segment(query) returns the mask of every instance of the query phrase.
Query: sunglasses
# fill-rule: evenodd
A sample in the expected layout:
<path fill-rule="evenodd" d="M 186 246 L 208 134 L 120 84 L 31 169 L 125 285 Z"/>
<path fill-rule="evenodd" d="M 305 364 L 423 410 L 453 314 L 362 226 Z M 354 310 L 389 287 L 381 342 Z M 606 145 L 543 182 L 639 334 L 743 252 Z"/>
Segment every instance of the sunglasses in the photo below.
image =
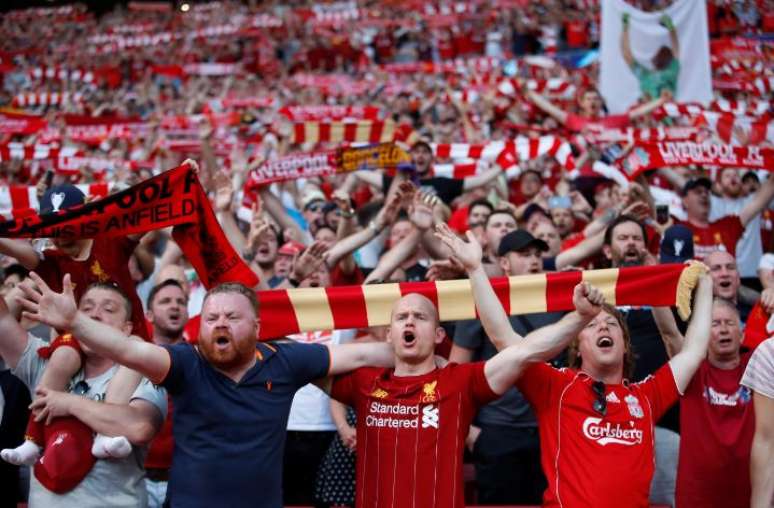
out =
<path fill-rule="evenodd" d="M 72 393 L 77 395 L 82 396 L 89 392 L 90 388 L 89 384 L 85 380 L 81 380 L 75 384 L 71 392 Z"/>
<path fill-rule="evenodd" d="M 314 205 L 309 205 L 306 209 L 307 211 L 316 212 L 322 211 L 324 207 L 324 205 L 320 204 L 312 204 Z"/>
<path fill-rule="evenodd" d="M 605 393 L 605 384 L 601 381 L 594 381 L 591 386 L 592 390 L 596 396 L 596 398 L 592 406 L 593 410 L 602 416 L 606 416 L 607 403 Z"/>

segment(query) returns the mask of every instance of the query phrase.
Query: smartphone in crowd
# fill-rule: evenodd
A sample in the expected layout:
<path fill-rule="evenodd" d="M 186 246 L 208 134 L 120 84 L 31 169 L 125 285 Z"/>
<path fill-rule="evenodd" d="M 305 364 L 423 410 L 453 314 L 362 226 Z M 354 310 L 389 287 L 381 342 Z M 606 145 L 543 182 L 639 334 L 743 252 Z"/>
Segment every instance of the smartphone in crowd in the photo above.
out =
<path fill-rule="evenodd" d="M 666 224 L 669 220 L 669 205 L 656 205 L 656 221 L 660 224 Z"/>
<path fill-rule="evenodd" d="M 572 202 L 570 196 L 554 196 L 548 199 L 548 203 L 549 209 L 570 209 L 572 206 Z"/>

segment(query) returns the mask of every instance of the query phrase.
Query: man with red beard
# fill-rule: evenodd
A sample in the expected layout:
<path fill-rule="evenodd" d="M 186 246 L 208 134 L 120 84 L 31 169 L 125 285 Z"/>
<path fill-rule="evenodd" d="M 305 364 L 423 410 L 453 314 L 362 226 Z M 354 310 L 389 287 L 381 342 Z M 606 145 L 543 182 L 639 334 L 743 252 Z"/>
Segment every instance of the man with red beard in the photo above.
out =
<path fill-rule="evenodd" d="M 209 290 L 203 303 L 199 340 L 196 346 L 185 343 L 167 346 L 127 340 L 126 335 L 88 317 L 76 308 L 68 276 L 63 282 L 64 291 L 56 294 L 37 276 L 38 291 L 27 289 L 27 299 L 23 302 L 31 318 L 55 327 L 71 330 L 86 346 L 110 359 L 133 368 L 168 390 L 175 405 L 173 432 L 175 443 L 167 499 L 170 506 L 281 507 L 282 503 L 281 473 L 286 424 L 292 399 L 297 389 L 313 380 L 341 373 L 366 365 L 391 365 L 392 355 L 388 345 L 375 343 L 324 346 L 315 344 L 257 342 L 259 329 L 258 304 L 254 291 L 238 283 L 221 284 Z"/>
<path fill-rule="evenodd" d="M 633 357 L 628 332 L 624 319 L 612 306 L 606 304 L 586 322 L 570 345 L 568 356 L 571 369 L 557 369 L 545 363 L 537 363 L 526 368 L 516 382 L 516 386 L 532 406 L 539 424 L 542 465 L 549 483 L 542 502 L 545 507 L 572 507 L 619 508 L 647 506 L 649 489 L 654 470 L 654 423 L 683 393 L 706 354 L 709 341 L 712 298 L 712 280 L 706 275 L 701 277 L 694 301 L 693 316 L 682 350 L 652 376 L 639 383 L 629 383 Z M 481 249 L 470 233 L 467 243 L 450 235 L 446 243 L 465 268 L 470 278 L 481 321 L 488 336 L 501 353 L 525 341 L 513 329 L 481 265 Z"/>
<path fill-rule="evenodd" d="M 436 308 L 427 297 L 415 293 L 404 296 L 393 305 L 388 338 L 394 352 L 395 368 L 362 368 L 335 379 L 331 391 L 333 397 L 354 408 L 357 415 L 357 437 L 356 506 L 363 508 L 454 507 L 464 507 L 464 491 L 462 479 L 462 462 L 466 436 L 476 410 L 504 393 L 529 364 L 545 361 L 556 353 L 597 314 L 604 300 L 600 292 L 586 284 L 578 284 L 575 289 L 573 299 L 576 309 L 558 322 L 540 329 L 486 361 L 461 364 L 451 363 L 442 368 L 436 367 L 434 349 L 445 337 Z M 499 305 L 493 292 L 491 300 L 480 300 L 476 294 L 477 305 Z M 445 225 L 440 225 L 444 240 L 455 236 Z M 486 274 L 481 267 L 480 280 L 489 285 Z M 479 245 L 477 254 L 480 268 L 481 249 Z"/>

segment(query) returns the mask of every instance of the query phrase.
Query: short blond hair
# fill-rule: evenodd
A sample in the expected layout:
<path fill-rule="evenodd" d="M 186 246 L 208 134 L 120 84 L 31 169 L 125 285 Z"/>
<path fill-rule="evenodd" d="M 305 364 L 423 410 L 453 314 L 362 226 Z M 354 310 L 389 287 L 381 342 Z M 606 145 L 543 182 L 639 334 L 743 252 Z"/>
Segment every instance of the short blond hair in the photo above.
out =
<path fill-rule="evenodd" d="M 204 306 L 209 297 L 215 294 L 228 293 L 232 293 L 240 294 L 248 299 L 253 310 L 257 317 L 259 309 L 259 303 L 255 291 L 240 283 L 234 282 L 226 282 L 228 283 L 223 283 L 216 286 L 207 291 L 202 303 L 202 307 Z"/>

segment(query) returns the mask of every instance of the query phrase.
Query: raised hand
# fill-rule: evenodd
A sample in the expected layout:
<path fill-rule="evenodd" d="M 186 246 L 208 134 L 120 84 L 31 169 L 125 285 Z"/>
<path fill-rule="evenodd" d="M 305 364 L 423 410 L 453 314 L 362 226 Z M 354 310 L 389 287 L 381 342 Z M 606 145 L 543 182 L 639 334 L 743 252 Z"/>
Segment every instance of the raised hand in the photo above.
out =
<path fill-rule="evenodd" d="M 213 178 L 215 186 L 215 210 L 219 212 L 226 212 L 231 211 L 234 191 L 230 177 L 222 170 L 216 172 Z"/>
<path fill-rule="evenodd" d="M 309 246 L 302 254 L 296 257 L 291 275 L 292 278 L 300 282 L 304 280 L 314 273 L 325 260 L 325 256 L 328 252 L 325 246 L 321 241 L 316 241 Z"/>
<path fill-rule="evenodd" d="M 77 313 L 77 306 L 73 291 L 70 274 L 66 274 L 63 279 L 63 293 L 55 293 L 35 272 L 31 272 L 29 276 L 35 284 L 35 288 L 29 285 L 20 285 L 25 295 L 18 300 L 24 309 L 22 316 L 34 321 L 40 322 L 61 330 L 69 330 L 71 327 Z"/>
<path fill-rule="evenodd" d="M 675 29 L 673 22 L 671 18 L 668 14 L 663 14 L 659 19 L 659 23 L 660 25 L 665 27 L 667 30 L 671 31 Z"/>
<path fill-rule="evenodd" d="M 451 250 L 452 254 L 463 266 L 467 272 L 472 272 L 481 266 L 482 252 L 482 248 L 471 231 L 466 231 L 467 243 L 458 237 L 444 222 L 436 226 L 436 231 L 435 235 Z"/>
<path fill-rule="evenodd" d="M 410 221 L 421 231 L 425 231 L 431 228 L 434 222 L 433 207 L 438 203 L 438 197 L 420 192 L 416 192 L 409 211 Z"/>
<path fill-rule="evenodd" d="M 200 169 L 198 163 L 194 160 L 189 158 L 184 160 L 182 164 L 190 166 L 193 171 L 195 174 L 199 174 Z"/>
<path fill-rule="evenodd" d="M 465 267 L 453 256 L 445 260 L 438 260 L 433 262 L 428 269 L 425 277 L 428 281 L 449 280 L 462 279 L 466 278 Z"/>
<path fill-rule="evenodd" d="M 34 416 L 36 422 L 44 422 L 47 426 L 56 418 L 68 416 L 71 414 L 71 404 L 74 397 L 79 397 L 73 394 L 51 390 L 40 386 L 36 390 L 36 397 L 30 407 L 32 409 Z"/>
<path fill-rule="evenodd" d="M 637 200 L 630 204 L 621 211 L 622 215 L 628 215 L 634 217 L 638 220 L 643 221 L 650 216 L 650 209 L 646 202 Z"/>
<path fill-rule="evenodd" d="M 604 296 L 601 291 L 586 282 L 582 282 L 575 286 L 573 294 L 573 303 L 578 314 L 587 319 L 591 319 L 601 311 L 601 306 L 605 301 Z"/>

